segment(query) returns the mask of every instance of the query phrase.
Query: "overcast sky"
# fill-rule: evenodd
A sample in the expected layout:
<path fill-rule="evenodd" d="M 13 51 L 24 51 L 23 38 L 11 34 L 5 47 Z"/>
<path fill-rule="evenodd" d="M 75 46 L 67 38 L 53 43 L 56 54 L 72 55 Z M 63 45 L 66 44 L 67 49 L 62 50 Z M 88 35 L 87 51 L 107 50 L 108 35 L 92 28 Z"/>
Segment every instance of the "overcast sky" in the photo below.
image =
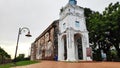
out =
<path fill-rule="evenodd" d="M 18 52 L 18 54 L 21 53 L 25 53 L 27 57 L 29 55 L 31 43 L 35 40 L 35 38 L 39 36 L 53 21 L 59 19 L 59 10 L 68 3 L 68 0 L 0 0 L 0 47 L 4 48 L 11 56 L 12 54 L 12 59 L 14 56 L 16 43 L 18 31 L 19 27 L 28 27 L 30 29 L 32 36 L 31 38 L 28 38 L 23 35 L 27 34 L 23 32 L 20 37 Z M 120 0 L 77 0 L 79 2 L 76 4 L 82 7 L 86 7 L 91 9 L 95 11 L 98 11 L 102 13 L 102 12 L 106 6 L 107 7 L 112 1 L 112 3 L 116 3 L 118 1 L 120 2 Z"/>

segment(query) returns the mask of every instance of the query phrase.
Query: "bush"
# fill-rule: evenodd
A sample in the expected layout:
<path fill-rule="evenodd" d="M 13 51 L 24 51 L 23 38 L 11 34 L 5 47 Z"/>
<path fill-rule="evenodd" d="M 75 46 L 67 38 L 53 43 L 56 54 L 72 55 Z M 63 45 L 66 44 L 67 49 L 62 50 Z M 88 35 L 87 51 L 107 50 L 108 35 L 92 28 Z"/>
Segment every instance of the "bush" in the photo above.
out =
<path fill-rule="evenodd" d="M 101 50 L 99 49 L 95 50 L 94 51 L 93 56 L 93 60 L 96 61 L 102 61 Z"/>

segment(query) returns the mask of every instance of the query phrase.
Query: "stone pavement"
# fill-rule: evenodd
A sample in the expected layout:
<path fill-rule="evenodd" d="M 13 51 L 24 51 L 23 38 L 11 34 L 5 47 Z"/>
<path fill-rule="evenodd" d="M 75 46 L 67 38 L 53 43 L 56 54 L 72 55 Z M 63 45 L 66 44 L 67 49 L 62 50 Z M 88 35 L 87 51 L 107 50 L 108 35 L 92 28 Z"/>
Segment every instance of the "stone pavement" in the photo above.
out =
<path fill-rule="evenodd" d="M 39 63 L 33 64 L 25 66 L 19 66 L 14 68 L 120 68 L 120 62 L 82 62 L 84 61 L 72 63 L 70 62 L 63 62 L 49 61 L 42 61 Z"/>

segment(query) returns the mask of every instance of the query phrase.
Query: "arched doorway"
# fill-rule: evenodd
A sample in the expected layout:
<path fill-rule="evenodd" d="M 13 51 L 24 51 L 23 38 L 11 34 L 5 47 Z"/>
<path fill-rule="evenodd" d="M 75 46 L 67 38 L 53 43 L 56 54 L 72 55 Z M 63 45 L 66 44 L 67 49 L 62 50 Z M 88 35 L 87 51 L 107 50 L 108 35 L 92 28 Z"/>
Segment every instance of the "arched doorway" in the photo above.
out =
<path fill-rule="evenodd" d="M 81 60 L 83 60 L 83 55 L 82 42 L 82 37 L 81 39 L 82 35 L 78 33 L 74 35 L 74 39 L 75 49 L 76 59 Z"/>
<path fill-rule="evenodd" d="M 63 49 L 64 53 L 63 51 L 64 56 L 64 60 L 68 59 L 67 58 L 67 42 L 66 35 L 65 35 L 63 36 L 62 37 L 62 43 L 63 45 L 61 46 L 65 47 Z"/>

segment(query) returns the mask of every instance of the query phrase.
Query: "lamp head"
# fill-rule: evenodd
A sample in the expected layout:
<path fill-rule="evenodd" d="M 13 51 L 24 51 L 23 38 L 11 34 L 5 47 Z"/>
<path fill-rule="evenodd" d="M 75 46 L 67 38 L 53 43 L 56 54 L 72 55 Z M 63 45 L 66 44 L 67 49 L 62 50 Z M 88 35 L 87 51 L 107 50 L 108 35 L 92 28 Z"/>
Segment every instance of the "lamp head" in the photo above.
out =
<path fill-rule="evenodd" d="M 26 36 L 29 37 L 33 37 L 32 36 L 29 31 L 28 34 L 24 35 Z"/>

